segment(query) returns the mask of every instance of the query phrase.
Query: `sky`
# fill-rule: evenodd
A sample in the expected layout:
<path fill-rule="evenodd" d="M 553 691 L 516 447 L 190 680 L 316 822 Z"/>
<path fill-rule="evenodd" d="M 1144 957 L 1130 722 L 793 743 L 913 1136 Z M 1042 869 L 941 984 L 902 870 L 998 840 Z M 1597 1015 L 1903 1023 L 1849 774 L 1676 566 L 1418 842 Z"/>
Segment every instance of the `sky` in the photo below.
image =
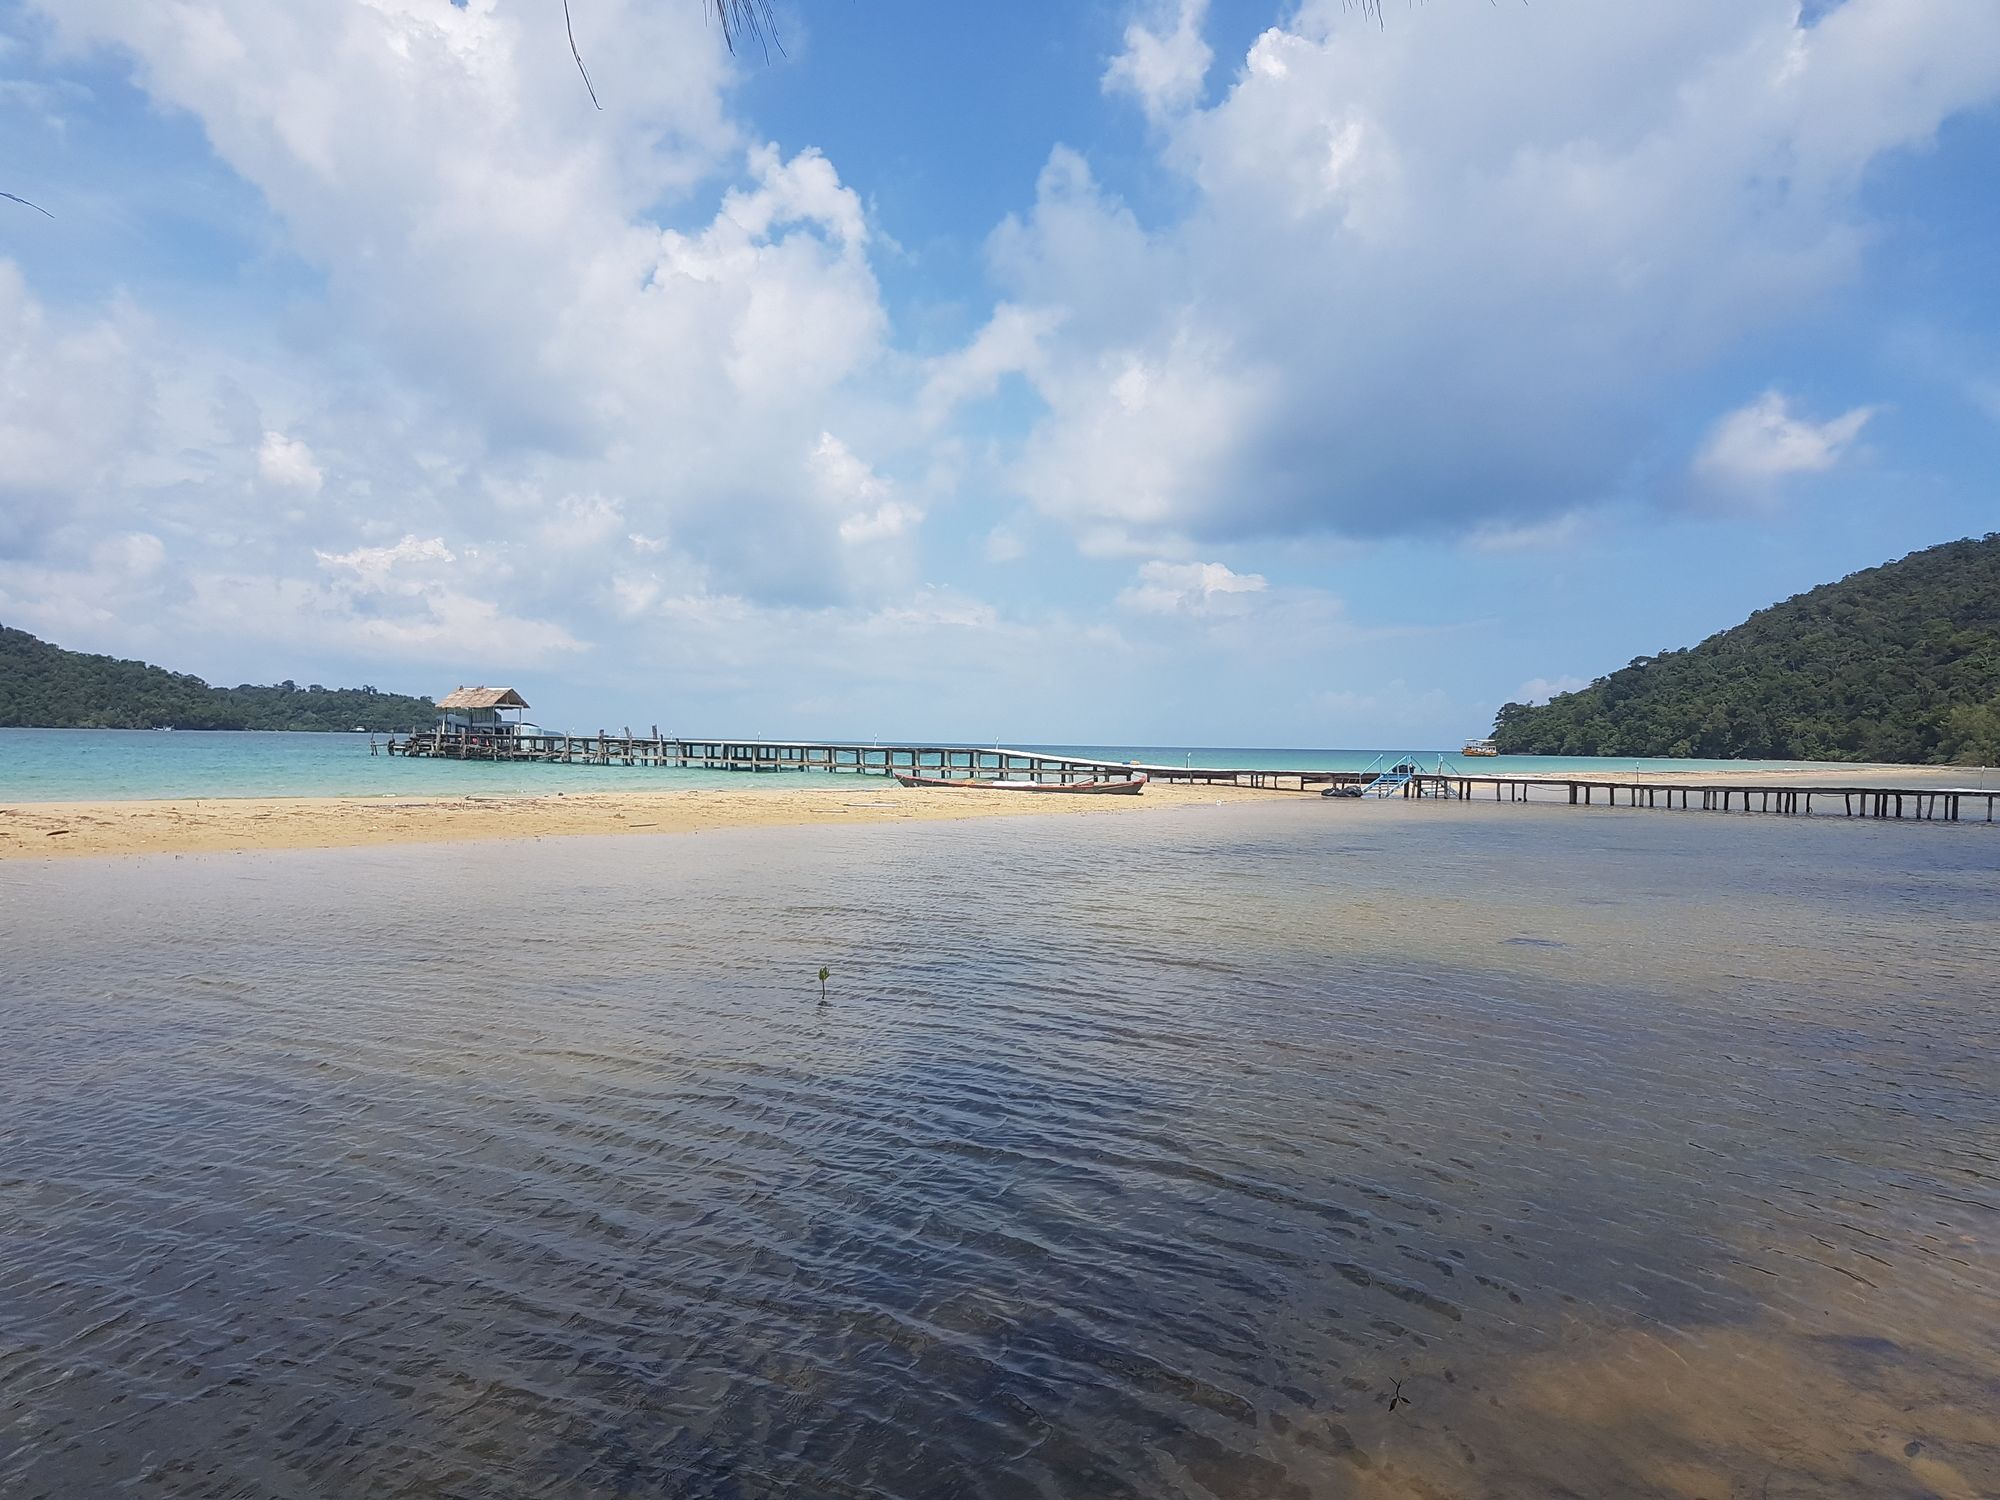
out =
<path fill-rule="evenodd" d="M 286 679 L 434 694 L 471 682 L 517 685 L 546 726 L 762 736 L 1206 746 L 1447 746 L 1486 732 L 1501 702 L 1544 698 L 1850 571 L 2000 524 L 2000 7 L 1991 0 L 1389 0 L 1377 16 L 1342 0 L 1100 0 L 1015 6 L 780 0 L 777 51 L 726 47 L 702 0 L 570 0 L 581 78 L 553 0 L 0 0 L 0 187 L 35 206 L 0 200 L 0 621 L 72 648 L 142 658 L 228 684 Z"/>

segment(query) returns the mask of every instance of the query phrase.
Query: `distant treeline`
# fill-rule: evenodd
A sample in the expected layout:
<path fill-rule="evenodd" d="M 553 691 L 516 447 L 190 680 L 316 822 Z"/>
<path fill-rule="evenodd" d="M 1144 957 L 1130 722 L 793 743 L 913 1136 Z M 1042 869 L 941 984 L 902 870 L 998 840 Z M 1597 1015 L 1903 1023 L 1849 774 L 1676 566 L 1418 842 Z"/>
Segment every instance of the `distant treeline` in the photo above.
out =
<path fill-rule="evenodd" d="M 437 711 L 431 699 L 381 692 L 373 687 L 336 689 L 286 682 L 268 686 L 211 687 L 201 679 L 133 661 L 67 651 L 17 629 L 0 627 L 0 727 L 145 729 L 149 728 L 313 731 L 404 730 L 435 719 Z"/>
<path fill-rule="evenodd" d="M 1509 702 L 1498 713 L 1493 738 L 1502 753 L 2000 764 L 2000 532 L 1931 548 L 1790 598 L 1688 649 L 1641 658 L 1580 690 L 1535 707 Z"/>

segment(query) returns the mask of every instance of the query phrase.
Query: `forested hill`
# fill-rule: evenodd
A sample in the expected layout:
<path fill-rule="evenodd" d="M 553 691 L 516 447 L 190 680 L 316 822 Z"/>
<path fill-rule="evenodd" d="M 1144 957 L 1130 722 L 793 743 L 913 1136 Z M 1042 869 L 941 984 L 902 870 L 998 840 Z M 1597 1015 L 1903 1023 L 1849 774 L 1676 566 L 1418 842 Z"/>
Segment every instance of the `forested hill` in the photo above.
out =
<path fill-rule="evenodd" d="M 2000 532 L 1931 548 L 1790 598 L 1688 649 L 1642 658 L 1577 692 L 1560 695 L 1542 707 L 1508 703 L 1497 715 L 1494 738 L 1502 753 L 1842 760 L 1920 763 L 2000 764 Z"/>
<path fill-rule="evenodd" d="M 378 692 L 375 688 L 330 689 L 287 682 L 271 686 L 212 687 L 200 679 L 137 662 L 67 651 L 19 630 L 0 626 L 0 727 L 310 730 L 406 730 L 435 719 L 437 710 L 430 699 Z"/>

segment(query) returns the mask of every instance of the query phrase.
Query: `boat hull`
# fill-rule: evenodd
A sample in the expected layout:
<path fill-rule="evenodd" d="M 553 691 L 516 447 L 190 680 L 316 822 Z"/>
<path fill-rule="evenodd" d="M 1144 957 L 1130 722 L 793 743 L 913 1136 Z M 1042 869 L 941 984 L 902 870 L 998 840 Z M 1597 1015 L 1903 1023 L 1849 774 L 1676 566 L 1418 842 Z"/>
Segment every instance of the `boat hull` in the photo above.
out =
<path fill-rule="evenodd" d="M 1137 795 L 1143 791 L 1146 781 L 1144 775 L 1122 780 L 1099 780 L 1069 783 L 943 778 L 909 773 L 893 773 L 902 786 L 917 788 L 995 790 L 1050 794 Z"/>

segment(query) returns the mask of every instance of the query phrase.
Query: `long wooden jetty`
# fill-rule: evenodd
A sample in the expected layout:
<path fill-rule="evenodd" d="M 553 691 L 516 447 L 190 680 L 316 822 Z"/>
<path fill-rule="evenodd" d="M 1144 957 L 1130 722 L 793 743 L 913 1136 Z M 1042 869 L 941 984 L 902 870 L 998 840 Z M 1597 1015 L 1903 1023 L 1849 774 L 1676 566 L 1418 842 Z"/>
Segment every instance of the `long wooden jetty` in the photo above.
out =
<path fill-rule="evenodd" d="M 1566 792 L 1568 805 L 1595 805 L 1627 807 L 1801 815 L 1833 812 L 1832 799 L 1839 798 L 1844 816 L 1901 819 L 1907 816 L 1914 820 L 1994 822 L 2000 788 L 1846 786 L 1832 783 L 1807 784 L 1703 783 L 1659 780 L 1478 775 L 1445 772 L 1418 774 L 1404 791 L 1410 796 L 1483 797 L 1489 789 L 1495 801 L 1554 801 L 1557 789 Z M 1548 790 L 1547 798 L 1535 798 L 1536 788 Z"/>
<path fill-rule="evenodd" d="M 379 747 L 389 754 L 416 757 L 761 773 L 812 772 L 887 776 L 898 772 L 949 777 L 1027 779 L 1067 783 L 1143 773 L 1152 781 L 1300 792 L 1350 786 L 1410 798 L 1472 799 L 1593 806 L 1946 821 L 1995 820 L 2000 788 L 1839 785 L 1833 782 L 1792 784 L 1470 773 L 1446 767 L 1392 778 L 1378 771 L 1151 764 L 1006 747 L 755 740 L 662 735 L 655 725 L 646 734 L 598 732 L 593 735 L 469 731 L 450 727 L 414 730 Z"/>
<path fill-rule="evenodd" d="M 648 734 L 598 732 L 594 735 L 459 732 L 449 729 L 414 730 L 404 739 L 391 738 L 383 748 L 391 755 L 629 767 L 657 767 L 750 773 L 825 772 L 883 776 L 898 773 L 969 777 L 1036 779 L 1066 783 L 1100 779 L 1108 767 L 1130 772 L 1123 763 L 996 747 L 891 745 L 830 742 L 744 740 L 663 736 L 655 726 Z"/>

